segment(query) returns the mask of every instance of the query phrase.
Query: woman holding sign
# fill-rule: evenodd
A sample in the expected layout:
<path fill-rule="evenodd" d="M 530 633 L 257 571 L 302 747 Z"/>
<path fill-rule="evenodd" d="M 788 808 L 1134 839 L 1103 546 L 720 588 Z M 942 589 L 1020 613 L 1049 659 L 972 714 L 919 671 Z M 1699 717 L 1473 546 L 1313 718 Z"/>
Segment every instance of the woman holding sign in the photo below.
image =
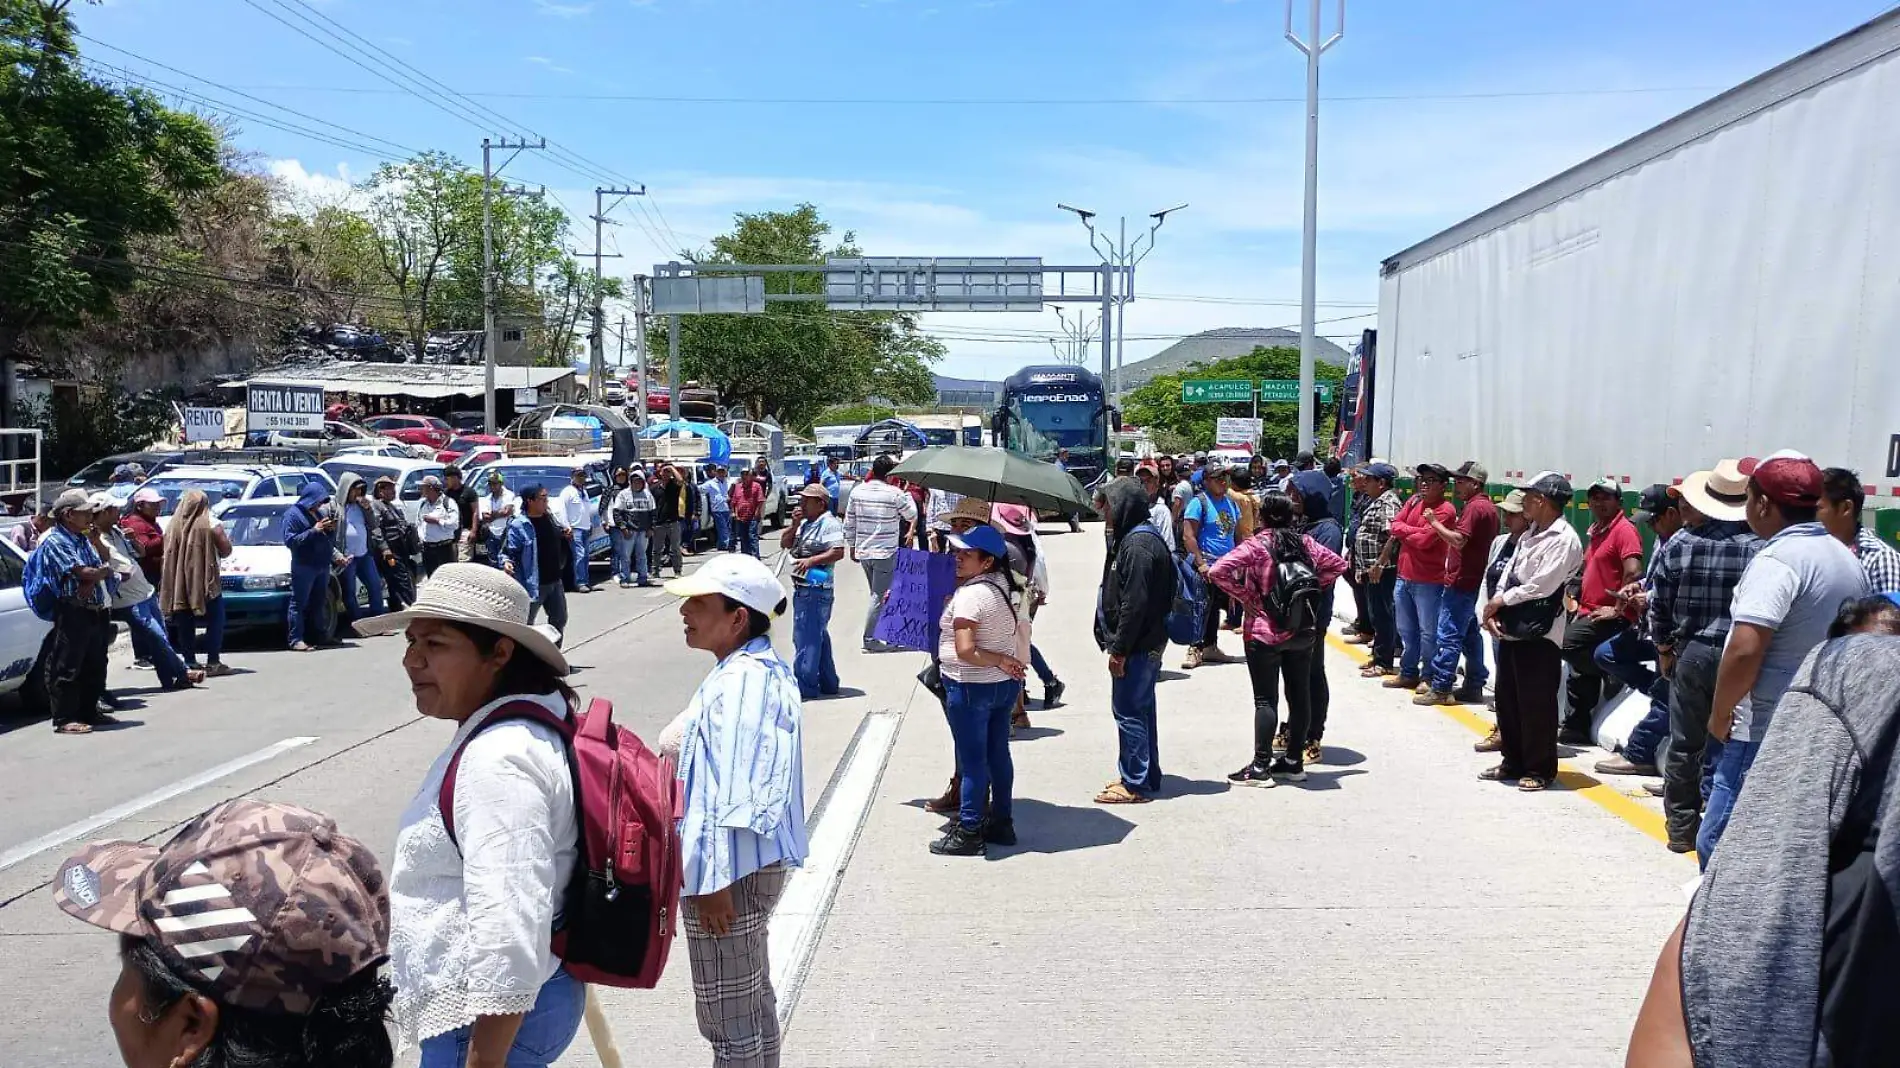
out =
<path fill-rule="evenodd" d="M 1015 845 L 1012 813 L 1013 765 L 1009 750 L 1010 718 L 1021 693 L 1027 656 L 1028 626 L 1015 609 L 1019 588 L 1007 565 L 1007 550 L 1001 533 L 991 526 L 979 526 L 948 539 L 956 554 L 957 587 L 942 615 L 938 661 L 947 693 L 947 712 L 957 752 L 960 777 L 960 806 L 957 824 L 929 848 L 938 855 L 977 856 L 986 853 L 986 844 Z"/>
<path fill-rule="evenodd" d="M 794 673 L 802 700 L 839 695 L 840 691 L 828 630 L 834 599 L 833 572 L 845 553 L 843 523 L 830 512 L 830 495 L 821 485 L 809 484 L 800 492 L 798 518 L 781 536 L 781 545 L 791 553 L 794 589 L 793 598 Z"/>

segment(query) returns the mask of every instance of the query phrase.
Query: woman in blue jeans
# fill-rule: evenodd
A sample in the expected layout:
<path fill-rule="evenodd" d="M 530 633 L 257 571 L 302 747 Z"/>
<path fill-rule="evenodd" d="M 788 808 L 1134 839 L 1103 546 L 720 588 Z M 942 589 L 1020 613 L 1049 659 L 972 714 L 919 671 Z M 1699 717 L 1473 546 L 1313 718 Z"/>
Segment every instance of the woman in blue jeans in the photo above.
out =
<path fill-rule="evenodd" d="M 793 556 L 793 618 L 794 672 L 802 699 L 837 696 L 841 692 L 828 631 L 834 600 L 833 570 L 846 554 L 842 522 L 829 512 L 829 494 L 820 486 L 808 484 L 800 494 L 798 520 L 781 535 L 781 544 Z"/>
<path fill-rule="evenodd" d="M 960 801 L 957 824 L 929 847 L 934 854 L 961 856 L 984 856 L 987 844 L 1016 845 L 1012 806 L 1014 769 L 1009 749 L 1010 717 L 1022 692 L 1026 658 L 1018 602 L 1021 592 L 1007 565 L 1007 549 L 1001 533 L 993 526 L 978 526 L 947 539 L 955 553 L 958 584 L 940 619 L 939 666 L 947 693 L 946 711 L 959 761 Z"/>

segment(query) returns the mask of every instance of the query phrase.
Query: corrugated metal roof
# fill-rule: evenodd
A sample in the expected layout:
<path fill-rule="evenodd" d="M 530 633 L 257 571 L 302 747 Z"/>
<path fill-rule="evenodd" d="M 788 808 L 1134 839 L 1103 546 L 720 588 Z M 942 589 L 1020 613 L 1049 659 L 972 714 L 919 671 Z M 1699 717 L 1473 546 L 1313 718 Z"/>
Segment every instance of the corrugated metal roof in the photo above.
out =
<path fill-rule="evenodd" d="M 374 396 L 404 396 L 427 398 L 482 395 L 485 390 L 485 372 L 482 366 L 372 363 L 348 361 L 327 361 L 278 367 L 269 372 L 222 383 L 225 388 L 243 388 L 252 383 L 263 385 L 317 386 L 329 392 L 343 392 Z M 526 388 L 542 388 L 575 376 L 573 368 L 500 366 L 495 369 L 495 387 L 498 391 Z"/>

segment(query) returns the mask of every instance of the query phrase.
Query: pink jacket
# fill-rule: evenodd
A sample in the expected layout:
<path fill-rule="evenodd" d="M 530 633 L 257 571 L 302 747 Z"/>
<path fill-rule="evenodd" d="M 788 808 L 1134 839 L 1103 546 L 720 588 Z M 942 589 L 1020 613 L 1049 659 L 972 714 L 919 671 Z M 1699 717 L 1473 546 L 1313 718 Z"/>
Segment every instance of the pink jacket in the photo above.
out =
<path fill-rule="evenodd" d="M 1207 573 L 1208 581 L 1237 600 L 1243 607 L 1243 635 L 1246 640 L 1274 646 L 1287 640 L 1288 634 L 1277 630 L 1261 606 L 1273 580 L 1274 561 L 1271 549 L 1272 531 L 1264 531 L 1243 542 L 1215 563 Z M 1309 536 L 1301 535 L 1304 545 L 1317 571 L 1322 588 L 1329 588 L 1349 567 L 1344 559 Z"/>

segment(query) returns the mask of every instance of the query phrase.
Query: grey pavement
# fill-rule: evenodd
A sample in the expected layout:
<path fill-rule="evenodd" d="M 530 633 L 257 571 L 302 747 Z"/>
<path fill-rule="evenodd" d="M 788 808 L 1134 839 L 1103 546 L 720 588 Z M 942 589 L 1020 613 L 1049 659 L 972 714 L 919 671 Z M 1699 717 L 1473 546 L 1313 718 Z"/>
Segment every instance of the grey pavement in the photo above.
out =
<path fill-rule="evenodd" d="M 856 645 L 866 594 L 856 569 L 842 569 L 833 626 L 844 684 L 861 695 L 806 706 L 808 803 L 826 788 L 867 712 L 902 717 L 868 807 L 828 803 L 812 835 L 862 830 L 821 923 L 810 968 L 779 991 L 796 999 L 783 1054 L 786 1066 L 1225 1064 L 1264 1057 L 1316 1065 L 1617 1064 L 1656 949 L 1683 909 L 1680 886 L 1695 870 L 1603 804 L 1565 788 L 1534 796 L 1477 781 L 1470 722 L 1377 688 L 1335 649 L 1328 652 L 1334 695 L 1327 759 L 1303 785 L 1231 790 L 1223 777 L 1251 755 L 1251 700 L 1244 666 L 1214 666 L 1183 674 L 1174 649 L 1160 691 L 1165 796 L 1151 805 L 1103 808 L 1090 800 L 1116 769 L 1107 675 L 1088 629 L 1103 552 L 1097 526 L 1046 537 L 1056 589 L 1036 628 L 1037 643 L 1069 686 L 1065 708 L 1030 712 L 1037 726 L 1016 746 L 1018 846 L 981 859 L 935 858 L 925 848 L 944 824 L 918 806 L 941 791 L 951 769 L 950 739 L 936 701 L 914 684 L 922 654 L 862 655 Z M 0 736 L 0 851 L 287 737 L 319 739 L 142 812 L 96 836 L 162 836 L 191 813 L 236 793 L 280 797 L 324 809 L 387 857 L 397 816 L 448 733 L 415 717 L 401 684 L 394 638 L 324 654 L 242 653 L 229 658 L 257 673 L 218 681 L 198 694 L 150 696 L 139 728 L 85 739 L 56 738 L 41 724 Z M 64 846 L 0 872 L 0 933 L 5 988 L 43 990 L 0 1021 L 5 1064 L 113 1063 L 100 1005 L 113 973 L 112 943 L 57 914 L 43 885 Z M 571 642 L 583 691 L 608 695 L 630 726 L 649 737 L 681 708 L 707 666 L 682 645 L 670 598 L 610 590 L 576 599 Z M 658 990 L 599 992 L 626 1064 L 709 1064 L 694 1024 L 683 944 Z M 560 1063 L 571 1068 L 599 1063 L 585 1031 Z M 775 918 L 778 928 L 814 921 L 801 915 Z"/>

